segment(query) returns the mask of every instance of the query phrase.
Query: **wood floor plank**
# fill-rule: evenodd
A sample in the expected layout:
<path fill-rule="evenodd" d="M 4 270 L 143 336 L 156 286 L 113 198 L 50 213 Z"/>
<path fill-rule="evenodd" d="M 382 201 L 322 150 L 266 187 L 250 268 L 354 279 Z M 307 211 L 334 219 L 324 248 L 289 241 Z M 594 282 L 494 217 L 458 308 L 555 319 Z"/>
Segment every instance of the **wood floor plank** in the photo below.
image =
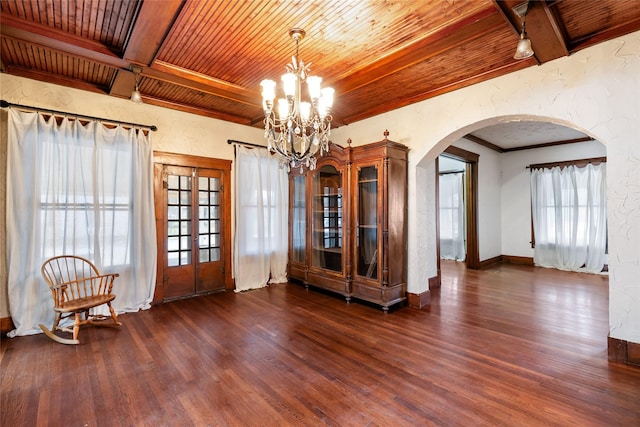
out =
<path fill-rule="evenodd" d="M 443 262 L 442 288 L 432 290 L 432 304 L 422 310 L 394 306 L 388 313 L 362 302 L 345 303 L 344 298 L 294 284 L 283 284 L 244 293 L 226 292 L 159 305 L 142 312 L 121 315 L 121 328 L 84 328 L 79 346 L 63 346 L 41 335 L 2 340 L 0 344 L 1 392 L 0 425 L 179 426 L 318 426 L 414 426 L 418 425 L 503 426 L 640 426 L 640 369 L 607 361 L 608 293 L 606 276 L 569 273 L 526 266 L 504 264 L 482 271 L 466 270 L 460 263 Z"/>

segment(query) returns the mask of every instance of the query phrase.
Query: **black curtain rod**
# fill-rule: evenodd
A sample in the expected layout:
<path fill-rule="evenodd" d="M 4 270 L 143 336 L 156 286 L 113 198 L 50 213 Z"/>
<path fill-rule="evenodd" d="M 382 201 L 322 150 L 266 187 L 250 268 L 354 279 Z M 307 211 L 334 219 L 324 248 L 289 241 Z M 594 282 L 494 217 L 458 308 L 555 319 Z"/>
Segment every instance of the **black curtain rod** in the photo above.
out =
<path fill-rule="evenodd" d="M 108 119 L 98 117 L 83 115 L 56 110 L 40 108 L 7 102 L 8 101 L 2 100 L 0 102 L 0 107 L 4 108 L 13 107 L 51 114 L 54 115 L 64 115 L 71 116 L 78 119 L 95 120 L 115 124 L 137 127 L 146 128 L 152 131 L 156 131 L 159 129 L 154 125 L 145 125 Z"/>
<path fill-rule="evenodd" d="M 265 146 L 247 142 L 245 142 L 234 140 L 229 139 L 227 142 L 229 144 L 237 144 L 255 148 L 262 148 L 266 149 L 267 147 Z"/>
<path fill-rule="evenodd" d="M 447 171 L 439 172 L 439 175 L 458 174 L 456 173 L 465 173 L 465 170 L 462 170 L 458 171 Z"/>

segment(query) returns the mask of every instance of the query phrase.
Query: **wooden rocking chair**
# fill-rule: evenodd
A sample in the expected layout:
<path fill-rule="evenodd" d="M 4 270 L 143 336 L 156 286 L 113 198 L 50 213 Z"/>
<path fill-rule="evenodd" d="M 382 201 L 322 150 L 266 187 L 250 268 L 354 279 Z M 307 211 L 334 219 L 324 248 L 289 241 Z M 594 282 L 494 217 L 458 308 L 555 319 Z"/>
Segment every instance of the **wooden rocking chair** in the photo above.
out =
<path fill-rule="evenodd" d="M 55 341 L 64 344 L 79 344 L 78 335 L 81 326 L 86 324 L 106 326 L 117 326 L 121 325 L 111 304 L 115 297 L 112 293 L 113 281 L 119 274 L 100 274 L 94 264 L 82 257 L 66 255 L 49 258 L 42 266 L 41 271 L 51 290 L 54 302 L 55 319 L 51 331 L 44 324 L 38 324 L 45 334 Z M 104 304 L 108 305 L 110 316 L 91 314 L 90 309 Z M 73 328 L 60 326 L 61 320 L 75 315 Z M 73 338 L 62 338 L 54 333 L 58 330 L 73 334 Z M 113 320 L 113 324 L 105 324 L 95 320 L 105 320 L 110 318 Z"/>

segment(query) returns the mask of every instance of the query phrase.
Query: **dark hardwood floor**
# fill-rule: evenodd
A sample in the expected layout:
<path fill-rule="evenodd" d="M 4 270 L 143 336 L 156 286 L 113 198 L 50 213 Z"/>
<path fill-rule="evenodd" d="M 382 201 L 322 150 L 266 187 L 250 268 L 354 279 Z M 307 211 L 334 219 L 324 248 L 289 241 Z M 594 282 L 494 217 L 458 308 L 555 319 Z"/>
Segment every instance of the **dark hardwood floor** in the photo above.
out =
<path fill-rule="evenodd" d="M 1 426 L 280 426 L 284 425 L 381 426 L 453 425 L 470 426 L 640 426 L 640 368 L 607 362 L 608 306 L 607 277 L 504 264 L 485 271 L 471 271 L 445 261 L 442 288 L 433 292 L 431 306 L 420 311 L 404 307 L 384 314 L 381 309 L 359 303 L 347 304 L 343 299 L 291 283 L 239 294 L 229 292 L 164 304 L 143 312 L 121 315 L 122 328 L 90 328 L 81 330 L 79 346 L 63 346 L 41 335 L 1 340 Z"/>

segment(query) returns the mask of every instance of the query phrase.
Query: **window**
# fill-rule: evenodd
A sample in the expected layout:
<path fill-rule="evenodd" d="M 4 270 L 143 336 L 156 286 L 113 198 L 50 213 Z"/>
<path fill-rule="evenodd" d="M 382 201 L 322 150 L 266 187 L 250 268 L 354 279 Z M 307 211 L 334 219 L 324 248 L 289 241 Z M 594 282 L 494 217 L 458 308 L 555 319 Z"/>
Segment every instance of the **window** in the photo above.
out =
<path fill-rule="evenodd" d="M 604 264 L 606 248 L 606 177 L 605 162 L 597 165 L 591 164 L 581 167 L 572 164 L 549 167 L 531 167 L 532 218 L 535 243 L 534 261 L 537 265 L 577 271 L 600 272 Z"/>
<path fill-rule="evenodd" d="M 48 153 L 42 158 L 36 187 L 39 194 L 38 212 L 40 223 L 40 246 L 42 259 L 63 254 L 73 254 L 88 258 L 102 267 L 125 266 L 131 265 L 131 247 L 132 243 L 131 216 L 134 202 L 131 182 L 132 170 L 125 165 L 132 163 L 132 153 L 120 144 L 96 144 L 90 138 L 94 135 L 78 132 L 79 136 L 77 140 L 58 139 L 41 148 Z"/>
<path fill-rule="evenodd" d="M 235 268 L 236 290 L 239 291 L 263 287 L 268 283 L 279 283 L 287 281 L 286 275 L 288 248 L 288 178 L 286 170 L 279 167 L 278 160 L 265 149 L 251 149 L 236 145 L 235 185 L 236 203 Z"/>
<path fill-rule="evenodd" d="M 7 217 L 8 295 L 16 330 L 11 332 L 12 336 L 39 332 L 38 323 L 51 324 L 53 317 L 50 299 L 40 274 L 41 263 L 53 256 L 71 254 L 89 259 L 101 270 L 119 274 L 120 278 L 114 285 L 114 310 L 121 312 L 149 308 L 155 291 L 156 254 L 148 248 L 156 248 L 153 197 L 152 154 L 150 136 L 134 128 L 108 127 L 96 121 L 80 122 L 69 117 L 58 118 L 38 113 L 29 113 L 10 109 L 8 143 L 10 159 L 7 166 Z"/>

